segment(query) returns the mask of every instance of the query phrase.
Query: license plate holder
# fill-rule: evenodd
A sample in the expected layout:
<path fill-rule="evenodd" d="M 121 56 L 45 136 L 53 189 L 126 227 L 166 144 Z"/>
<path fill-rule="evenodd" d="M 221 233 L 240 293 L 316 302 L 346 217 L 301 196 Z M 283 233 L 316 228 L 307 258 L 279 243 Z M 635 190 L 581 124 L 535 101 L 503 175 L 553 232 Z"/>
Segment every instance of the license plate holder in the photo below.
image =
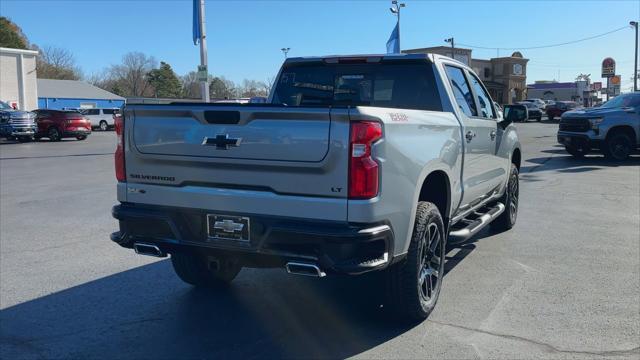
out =
<path fill-rule="evenodd" d="M 209 240 L 218 240 L 233 241 L 243 243 L 250 243 L 250 219 L 247 217 L 228 215 L 214 214 L 207 214 L 207 236 Z"/>

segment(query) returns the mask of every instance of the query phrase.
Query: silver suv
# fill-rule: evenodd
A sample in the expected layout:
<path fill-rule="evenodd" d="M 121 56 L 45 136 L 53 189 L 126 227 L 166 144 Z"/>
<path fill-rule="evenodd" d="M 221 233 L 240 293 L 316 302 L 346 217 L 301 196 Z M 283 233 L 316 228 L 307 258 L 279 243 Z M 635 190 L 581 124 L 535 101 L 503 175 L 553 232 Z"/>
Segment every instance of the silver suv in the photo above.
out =
<path fill-rule="evenodd" d="M 522 153 L 513 121 L 524 120 L 526 113 L 505 109 L 506 119 L 500 116 L 483 84 L 469 66 L 439 55 L 409 54 L 335 57 L 290 58 L 283 65 L 267 104 L 212 104 L 126 105 L 122 118 L 115 119 L 119 143 L 115 155 L 118 201 L 112 212 L 121 227 L 110 238 L 125 248 L 132 248 L 141 255 L 170 256 L 177 275 L 186 282 L 198 286 L 216 286 L 230 282 L 243 267 L 282 267 L 292 274 L 323 278 L 335 274 L 356 275 L 372 271 L 384 271 L 388 306 L 407 318 L 424 319 L 436 304 L 443 283 L 446 242 L 462 242 L 490 224 L 498 231 L 510 229 L 516 222 L 518 203 L 518 173 Z"/>

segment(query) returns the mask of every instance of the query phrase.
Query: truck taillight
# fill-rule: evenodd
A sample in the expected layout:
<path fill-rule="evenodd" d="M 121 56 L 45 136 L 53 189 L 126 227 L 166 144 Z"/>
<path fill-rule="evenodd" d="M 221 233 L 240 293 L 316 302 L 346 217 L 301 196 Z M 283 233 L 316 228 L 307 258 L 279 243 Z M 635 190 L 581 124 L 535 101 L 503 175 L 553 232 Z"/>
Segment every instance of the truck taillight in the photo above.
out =
<path fill-rule="evenodd" d="M 125 159 L 124 144 L 124 118 L 121 116 L 115 118 L 114 126 L 116 133 L 117 141 L 117 145 L 116 150 L 114 155 L 115 165 L 115 169 L 116 177 L 119 182 L 123 182 L 126 181 Z"/>
<path fill-rule="evenodd" d="M 377 196 L 379 188 L 379 168 L 378 164 L 371 156 L 371 145 L 382 137 L 382 128 L 380 123 L 369 121 L 351 122 L 350 135 L 349 183 L 348 192 L 350 199 L 369 199 Z"/>

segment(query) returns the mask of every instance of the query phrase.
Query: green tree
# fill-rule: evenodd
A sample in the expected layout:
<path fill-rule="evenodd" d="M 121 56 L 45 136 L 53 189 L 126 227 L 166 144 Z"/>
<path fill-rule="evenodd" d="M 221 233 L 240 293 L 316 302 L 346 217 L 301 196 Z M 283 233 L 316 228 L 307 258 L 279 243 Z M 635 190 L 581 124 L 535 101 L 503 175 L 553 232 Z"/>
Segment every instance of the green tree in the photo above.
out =
<path fill-rule="evenodd" d="M 178 98 L 182 97 L 182 83 L 169 64 L 161 61 L 159 68 L 149 71 L 148 76 L 148 80 L 151 86 L 154 88 L 156 97 L 165 98 Z"/>
<path fill-rule="evenodd" d="M 213 99 L 230 99 L 236 97 L 236 85 L 231 81 L 221 76 L 219 77 L 211 77 L 209 86 L 210 96 Z"/>
<path fill-rule="evenodd" d="M 17 49 L 29 49 L 29 43 L 26 37 L 23 33 L 19 26 L 12 22 L 9 18 L 5 17 L 0 17 L 0 47 L 12 48 Z"/>

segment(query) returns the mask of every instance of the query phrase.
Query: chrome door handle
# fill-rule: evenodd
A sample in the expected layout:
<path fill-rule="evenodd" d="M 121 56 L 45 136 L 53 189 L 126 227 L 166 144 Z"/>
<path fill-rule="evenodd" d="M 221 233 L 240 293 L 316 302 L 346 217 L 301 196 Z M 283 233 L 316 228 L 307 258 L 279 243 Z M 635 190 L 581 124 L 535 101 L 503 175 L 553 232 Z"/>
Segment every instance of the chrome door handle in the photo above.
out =
<path fill-rule="evenodd" d="M 494 130 L 490 132 L 490 136 L 491 140 L 495 140 L 496 136 L 496 134 L 497 134 L 495 130 Z"/>
<path fill-rule="evenodd" d="M 465 137 L 468 143 L 469 142 L 476 136 L 476 133 L 472 131 L 468 131 L 465 136 Z"/>

